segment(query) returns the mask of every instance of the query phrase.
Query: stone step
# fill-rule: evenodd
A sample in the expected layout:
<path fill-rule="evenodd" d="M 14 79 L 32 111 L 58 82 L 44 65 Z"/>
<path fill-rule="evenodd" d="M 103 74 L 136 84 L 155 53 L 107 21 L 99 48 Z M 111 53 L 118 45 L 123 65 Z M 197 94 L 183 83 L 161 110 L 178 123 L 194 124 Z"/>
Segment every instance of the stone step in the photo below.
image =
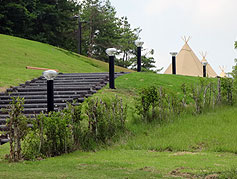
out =
<path fill-rule="evenodd" d="M 100 86 L 100 84 L 94 84 L 92 85 L 54 85 L 54 89 L 58 89 L 71 88 L 86 88 L 84 87 L 90 88 L 88 87 L 92 88 L 96 86 Z M 25 88 L 34 89 L 32 88 L 37 89 L 42 89 L 42 88 L 46 90 L 47 89 L 47 85 L 40 86 L 36 86 L 26 85 L 28 86 L 23 86 L 15 87 L 15 89 L 19 89 L 20 87 L 20 89 Z"/>
<path fill-rule="evenodd" d="M 55 80 L 62 79 L 74 79 L 74 78 L 79 80 L 82 79 L 104 79 L 109 77 L 109 75 L 103 75 L 98 74 L 94 75 L 83 75 L 85 76 L 81 75 L 58 75 L 55 79 Z M 46 80 L 44 77 L 42 78 L 37 79 L 40 80 L 38 79 L 42 80 Z"/>
<path fill-rule="evenodd" d="M 7 129 L 6 125 L 0 125 L 0 131 L 7 131 Z"/>
<path fill-rule="evenodd" d="M 0 98 L 7 96 L 21 96 L 36 95 L 46 95 L 47 93 L 47 91 L 31 91 L 29 92 L 13 92 L 8 94 L 4 93 L 2 93 L 0 94 Z M 87 93 L 90 94 L 96 93 L 96 90 L 81 90 L 75 91 L 71 90 L 73 91 L 54 91 L 54 95 L 72 95 L 87 94 Z"/>
<path fill-rule="evenodd" d="M 23 112 L 25 114 L 38 114 L 42 112 L 47 112 L 47 108 L 46 107 L 44 108 L 25 108 Z M 8 114 L 8 111 L 10 110 L 3 110 L 5 111 L 0 110 L 0 115 L 3 114 Z M 58 108 L 55 108 L 55 111 L 58 111 Z"/>
<path fill-rule="evenodd" d="M 109 82 L 106 80 L 100 80 L 96 79 L 94 80 L 89 81 L 87 80 L 83 80 L 85 81 L 79 80 L 81 81 L 75 80 L 55 80 L 54 82 L 55 86 L 57 84 L 66 84 L 64 83 L 68 84 L 81 83 L 88 83 L 92 84 L 94 83 L 101 84 L 101 83 L 103 84 Z M 48 81 L 39 80 L 34 82 L 29 82 L 21 85 L 28 85 L 33 84 L 38 85 L 39 83 L 42 84 L 46 84 L 47 82 Z"/>
<path fill-rule="evenodd" d="M 10 96 L 0 96 L 0 103 L 1 105 L 1 101 L 9 100 L 12 101 L 12 97 L 17 97 L 24 98 L 25 100 L 25 101 L 29 99 L 47 99 L 47 95 L 45 94 L 41 94 L 43 95 L 20 95 L 16 96 L 18 95 Z M 71 98 L 75 99 L 76 98 L 89 97 L 93 94 L 70 94 L 66 95 L 54 95 L 55 100 L 57 98 Z"/>
<path fill-rule="evenodd" d="M 100 85 L 103 81 L 99 82 L 57 82 L 56 84 L 54 81 L 54 86 L 84 86 L 86 85 L 91 86 L 98 85 L 98 83 L 100 83 Z M 28 86 L 26 87 L 31 86 L 45 86 L 48 84 L 45 82 L 46 83 L 42 82 L 38 82 L 36 83 L 31 83 L 27 85 L 20 85 L 23 86 Z"/>
<path fill-rule="evenodd" d="M 47 101 L 45 100 L 44 102 L 38 103 L 27 103 L 23 105 L 24 109 L 31 108 L 47 108 Z M 60 108 L 65 107 L 66 107 L 67 102 L 72 102 L 73 100 L 72 98 L 71 100 L 65 101 L 59 100 L 55 100 L 55 103 L 54 104 L 55 108 L 60 107 Z M 0 106 L 1 110 L 2 108 L 6 108 L 10 106 L 10 104 L 0 104 Z M 81 99 L 77 99 L 77 102 L 81 102 L 80 103 L 84 101 L 84 98 L 79 98 Z"/>
<path fill-rule="evenodd" d="M 0 139 L 0 145 L 2 145 L 10 141 L 8 140 L 10 139 L 4 138 L 2 139 Z"/>
<path fill-rule="evenodd" d="M 82 102 L 84 101 L 84 98 L 78 97 L 70 98 L 69 96 L 66 98 L 56 98 L 55 96 L 54 101 L 56 103 L 71 101 L 76 100 Z M 43 98 L 39 99 L 24 99 L 24 103 L 26 104 L 41 103 L 47 103 L 47 96 L 45 96 L 44 100 Z M 8 104 L 9 106 L 9 104 L 12 100 L 10 99 L 8 100 L 0 100 L 0 106 L 4 104 Z"/>
<path fill-rule="evenodd" d="M 6 123 L 6 118 L 10 117 L 8 116 L 10 115 L 5 115 L 5 118 L 0 118 L 0 125 L 5 125 Z M 1 115 L 0 114 L 0 116 L 1 116 Z"/>
<path fill-rule="evenodd" d="M 8 127 L 5 125 L 0 125 L 0 131 L 8 131 Z M 34 126 L 31 124 L 27 124 L 27 128 L 28 126 L 30 128 Z"/>
<path fill-rule="evenodd" d="M 82 77 L 100 77 L 107 76 L 110 74 L 108 73 L 63 73 L 65 74 L 60 74 L 56 76 L 59 77 L 69 77 L 73 76 Z M 119 73 L 114 73 L 117 74 Z"/>
<path fill-rule="evenodd" d="M 0 117 L 0 126 L 2 124 L 6 124 L 6 119 L 10 117 L 9 114 L 1 114 Z M 23 115 L 29 118 L 34 118 L 39 114 L 34 115 L 36 114 L 25 114 Z"/>
<path fill-rule="evenodd" d="M 76 91 L 85 90 L 97 89 L 97 87 L 95 86 L 91 87 L 93 86 L 82 86 L 78 87 L 56 87 L 55 86 L 54 91 L 70 91 L 75 90 L 73 91 L 78 90 Z M 44 87 L 40 88 L 22 88 L 18 87 L 20 88 L 15 89 L 16 91 L 21 92 L 26 92 L 41 91 L 47 91 L 47 88 Z"/>

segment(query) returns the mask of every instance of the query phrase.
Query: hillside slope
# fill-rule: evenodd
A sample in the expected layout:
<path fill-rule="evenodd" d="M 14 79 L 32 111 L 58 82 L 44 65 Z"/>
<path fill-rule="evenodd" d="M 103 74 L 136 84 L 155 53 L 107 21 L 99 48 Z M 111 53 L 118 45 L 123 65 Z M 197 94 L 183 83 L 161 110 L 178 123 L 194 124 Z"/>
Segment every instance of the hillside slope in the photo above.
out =
<path fill-rule="evenodd" d="M 116 95 L 123 98 L 128 105 L 128 113 L 127 126 L 129 132 L 125 132 L 117 142 L 110 146 L 87 152 L 81 151 L 77 151 L 73 153 L 38 161 L 26 161 L 17 165 L 8 164 L 4 157 L 9 151 L 9 145 L 7 144 L 0 146 L 0 166 L 1 168 L 0 177 L 15 178 L 33 178 L 40 178 L 43 176 L 50 178 L 101 178 L 206 178 L 219 175 L 219 178 L 234 178 L 236 176 L 237 156 L 236 158 L 237 148 L 236 142 L 237 136 L 237 124 L 236 117 L 237 110 L 236 106 L 230 107 L 221 107 L 198 116 L 194 115 L 186 115 L 178 117 L 173 121 L 161 124 L 157 123 L 149 124 L 133 120 L 134 107 L 136 98 L 134 98 L 140 89 L 151 85 L 162 86 L 177 94 L 180 93 L 180 85 L 185 82 L 188 85 L 197 84 L 201 80 L 197 77 L 191 77 L 176 75 L 162 75 L 151 73 L 130 73 L 117 78 L 115 82 L 116 89 L 111 90 L 107 86 L 94 95 L 94 97 L 111 97 Z M 211 80 L 216 81 L 216 79 Z"/>
<path fill-rule="evenodd" d="M 25 81 L 41 75 L 43 71 L 33 70 L 28 70 L 24 68 L 27 66 L 34 66 L 38 67 L 47 68 L 57 69 L 61 72 L 67 73 L 68 72 L 86 73 L 95 72 L 108 72 L 109 68 L 107 63 L 76 54 L 50 45 L 28 40 L 10 36 L 0 34 L 0 69 L 1 73 L 0 82 L 0 90 L 7 87 L 11 85 L 17 85 Z M 119 67 L 115 67 L 115 72 L 126 71 L 132 71 L 127 69 Z"/>

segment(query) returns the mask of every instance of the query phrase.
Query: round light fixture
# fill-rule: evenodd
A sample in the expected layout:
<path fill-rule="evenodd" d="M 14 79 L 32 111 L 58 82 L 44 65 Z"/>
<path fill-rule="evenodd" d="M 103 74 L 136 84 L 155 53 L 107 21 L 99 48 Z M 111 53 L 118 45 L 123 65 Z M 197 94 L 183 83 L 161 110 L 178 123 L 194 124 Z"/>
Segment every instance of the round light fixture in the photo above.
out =
<path fill-rule="evenodd" d="M 48 80 L 54 80 L 54 79 L 58 74 L 59 73 L 54 70 L 48 70 L 43 72 L 43 76 Z"/>
<path fill-rule="evenodd" d="M 117 52 L 118 51 L 114 48 L 110 48 L 106 49 L 106 52 L 108 56 L 115 56 Z"/>
<path fill-rule="evenodd" d="M 204 59 L 200 62 L 204 65 L 202 66 L 206 66 L 208 63 L 206 59 Z"/>
<path fill-rule="evenodd" d="M 176 52 L 170 52 L 170 55 L 175 56 L 179 53 Z"/>
<path fill-rule="evenodd" d="M 144 43 L 144 42 L 140 40 L 136 40 L 135 43 L 136 46 L 138 47 L 142 47 Z"/>

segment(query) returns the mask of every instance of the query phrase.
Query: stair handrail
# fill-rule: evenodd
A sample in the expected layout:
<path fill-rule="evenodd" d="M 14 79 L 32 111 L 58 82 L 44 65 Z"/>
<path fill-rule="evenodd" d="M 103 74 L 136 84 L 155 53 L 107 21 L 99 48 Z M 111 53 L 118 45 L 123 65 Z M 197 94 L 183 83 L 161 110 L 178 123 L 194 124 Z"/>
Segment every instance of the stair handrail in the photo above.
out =
<path fill-rule="evenodd" d="M 57 72 L 59 72 L 59 70 L 55 69 L 44 68 L 36 67 L 26 66 L 26 69 L 41 70 L 45 70 L 43 71 L 49 70 L 53 70 Z"/>

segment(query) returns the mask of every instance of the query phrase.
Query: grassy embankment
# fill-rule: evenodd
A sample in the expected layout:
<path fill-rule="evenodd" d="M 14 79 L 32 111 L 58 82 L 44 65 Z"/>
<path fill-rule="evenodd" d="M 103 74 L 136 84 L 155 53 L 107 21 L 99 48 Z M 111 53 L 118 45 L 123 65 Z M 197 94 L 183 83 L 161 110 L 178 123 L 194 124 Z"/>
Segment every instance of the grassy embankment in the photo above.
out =
<path fill-rule="evenodd" d="M 99 150 L 95 152 L 87 152 L 77 151 L 71 154 L 61 156 L 33 162 L 29 161 L 16 164 L 9 164 L 2 157 L 8 152 L 9 148 L 8 144 L 0 147 L 0 178 L 79 178 L 135 178 L 188 177 L 203 177 L 209 174 L 218 174 L 237 167 L 237 144 L 236 146 L 237 134 L 236 107 L 225 107 L 197 116 L 183 116 L 175 120 L 171 123 L 161 124 L 137 124 L 132 123 L 132 117 L 134 102 L 134 96 L 138 90 L 151 84 L 164 86 L 179 94 L 180 90 L 180 86 L 184 81 L 188 84 L 193 84 L 197 82 L 199 78 L 181 76 L 163 75 L 159 75 L 148 73 L 133 73 L 116 78 L 116 90 L 111 90 L 107 88 L 100 91 L 96 96 L 111 96 L 115 94 L 123 98 L 129 105 L 128 129 L 132 132 L 122 137 L 120 141 L 106 149 Z"/>
<path fill-rule="evenodd" d="M 68 73 L 68 72 L 72 73 L 75 72 L 79 73 L 102 72 L 108 72 L 108 64 L 100 61 L 83 56 L 77 55 L 76 53 L 72 53 L 56 47 L 38 42 L 32 41 L 10 36 L 0 34 L 0 69 L 1 73 L 0 84 L 0 92 L 11 85 L 17 85 L 26 81 L 32 79 L 41 75 L 43 71 L 35 70 L 28 70 L 24 67 L 28 66 L 57 69 L 61 72 Z M 115 66 L 115 72 L 126 71 L 132 71 L 127 69 Z"/>

